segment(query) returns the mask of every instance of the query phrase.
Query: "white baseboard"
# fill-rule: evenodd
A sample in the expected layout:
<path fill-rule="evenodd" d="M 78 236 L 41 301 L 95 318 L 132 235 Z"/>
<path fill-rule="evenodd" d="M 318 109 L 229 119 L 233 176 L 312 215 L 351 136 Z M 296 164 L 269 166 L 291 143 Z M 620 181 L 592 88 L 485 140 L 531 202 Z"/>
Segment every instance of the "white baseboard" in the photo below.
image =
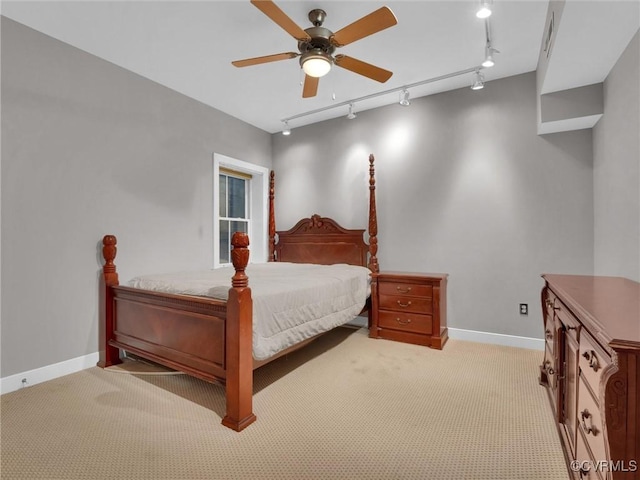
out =
<path fill-rule="evenodd" d="M 73 373 L 95 366 L 98 360 L 98 352 L 91 354 L 6 377 L 0 379 L 0 394 L 4 394 Z M 460 340 L 538 350 L 544 350 L 544 340 L 532 338 L 453 328 L 448 328 L 449 338 Z M 366 318 L 351 322 L 359 327 L 366 326 Z"/>
<path fill-rule="evenodd" d="M 27 387 L 86 369 L 95 366 L 99 358 L 97 352 L 80 357 L 78 357 L 65 361 L 21 373 L 2 378 L 0 378 L 0 394 L 3 394 L 15 391 L 21 388 Z"/>
<path fill-rule="evenodd" d="M 453 339 L 500 345 L 544 351 L 545 346 L 545 341 L 541 339 L 492 333 L 454 328 L 448 327 L 449 338 Z"/>

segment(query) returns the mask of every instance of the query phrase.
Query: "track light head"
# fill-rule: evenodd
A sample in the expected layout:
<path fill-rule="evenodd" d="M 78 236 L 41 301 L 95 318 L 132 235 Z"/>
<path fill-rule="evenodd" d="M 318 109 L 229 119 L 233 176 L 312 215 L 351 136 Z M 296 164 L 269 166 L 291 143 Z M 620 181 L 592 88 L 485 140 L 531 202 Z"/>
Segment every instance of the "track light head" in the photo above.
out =
<path fill-rule="evenodd" d="M 354 105 L 355 104 L 351 103 L 349 105 L 349 112 L 346 118 L 350 120 L 354 119 L 358 116 L 357 115 L 354 111 Z"/>
<path fill-rule="evenodd" d="M 476 13 L 476 17 L 481 19 L 485 19 L 491 16 L 492 12 L 491 8 L 492 0 L 480 0 L 480 5 Z"/>
<path fill-rule="evenodd" d="M 484 88 L 484 77 L 482 73 L 478 70 L 476 70 L 474 74 L 472 86 L 470 88 L 473 90 L 479 90 L 483 88 Z"/>
<path fill-rule="evenodd" d="M 407 89 L 403 89 L 400 93 L 400 95 L 399 104 L 403 106 L 409 106 L 410 104 L 410 95 L 408 90 Z"/>
<path fill-rule="evenodd" d="M 291 134 L 291 131 L 287 121 L 286 120 L 282 123 L 284 123 L 284 127 L 281 134 L 287 136 Z"/>
<path fill-rule="evenodd" d="M 488 44 L 485 48 L 485 60 L 483 61 L 481 65 L 486 68 L 489 68 L 495 65 L 494 58 L 493 60 L 493 55 L 494 53 L 498 53 L 498 51 L 489 45 Z"/>

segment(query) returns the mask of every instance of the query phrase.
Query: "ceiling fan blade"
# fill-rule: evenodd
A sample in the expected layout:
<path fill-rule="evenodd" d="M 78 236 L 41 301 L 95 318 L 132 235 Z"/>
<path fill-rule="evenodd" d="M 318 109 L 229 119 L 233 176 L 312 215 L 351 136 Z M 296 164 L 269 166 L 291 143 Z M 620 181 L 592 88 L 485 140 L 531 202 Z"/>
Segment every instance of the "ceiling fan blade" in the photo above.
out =
<path fill-rule="evenodd" d="M 234 61 L 233 60 L 232 64 L 237 67 L 243 67 L 272 62 L 276 61 L 289 59 L 297 57 L 300 54 L 292 52 L 285 52 L 287 53 L 282 53 L 264 56 L 246 59 Z"/>
<path fill-rule="evenodd" d="M 390 27 L 397 24 L 397 20 L 394 14 L 388 7 L 385 6 L 367 15 L 336 32 L 332 37 L 332 43 L 338 46 L 343 46 Z"/>
<path fill-rule="evenodd" d="M 382 83 L 386 82 L 393 74 L 392 72 L 348 56 L 342 55 L 336 55 L 334 61 L 336 65 L 351 71 Z"/>
<path fill-rule="evenodd" d="M 273 21 L 293 37 L 299 41 L 310 40 L 311 37 L 289 17 L 271 0 L 251 0 L 251 3 L 259 9 Z"/>
<path fill-rule="evenodd" d="M 319 77 L 313 77 L 305 74 L 305 79 L 303 89 L 302 98 L 308 98 L 316 96 L 318 88 L 319 81 Z"/>

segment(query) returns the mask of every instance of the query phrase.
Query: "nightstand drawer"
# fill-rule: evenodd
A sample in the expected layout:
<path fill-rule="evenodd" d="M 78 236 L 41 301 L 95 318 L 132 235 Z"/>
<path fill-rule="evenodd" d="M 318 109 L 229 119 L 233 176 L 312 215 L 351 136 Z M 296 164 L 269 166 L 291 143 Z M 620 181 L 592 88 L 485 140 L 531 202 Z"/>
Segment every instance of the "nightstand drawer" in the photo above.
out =
<path fill-rule="evenodd" d="M 403 295 L 410 296 L 427 297 L 431 298 L 432 296 L 433 287 L 429 285 L 412 284 L 397 282 L 381 282 L 379 285 L 379 293 L 382 295 Z"/>
<path fill-rule="evenodd" d="M 433 311 L 433 303 L 432 298 L 427 298 L 393 295 L 387 295 L 379 294 L 379 309 L 390 310 L 401 312 L 409 312 L 423 314 L 431 314 Z"/>
<path fill-rule="evenodd" d="M 380 328 L 385 328 L 431 335 L 432 333 L 432 315 L 423 315 L 399 312 L 379 311 L 379 313 L 378 321 Z"/>

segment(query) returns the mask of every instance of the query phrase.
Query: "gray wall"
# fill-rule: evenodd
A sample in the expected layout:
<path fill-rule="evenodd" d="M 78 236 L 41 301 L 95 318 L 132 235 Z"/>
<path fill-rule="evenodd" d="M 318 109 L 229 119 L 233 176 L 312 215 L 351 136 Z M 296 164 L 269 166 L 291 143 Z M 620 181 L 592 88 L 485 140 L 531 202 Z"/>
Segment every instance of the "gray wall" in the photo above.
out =
<path fill-rule="evenodd" d="M 2 165 L 1 188 L 2 298 L 1 377 L 97 352 L 97 285 L 100 262 L 98 241 L 108 232 L 118 235 L 119 250 L 116 262 L 123 282 L 134 274 L 212 266 L 212 153 L 216 152 L 271 168 L 271 135 L 157 84 L 3 17 L 2 22 Z"/>
<path fill-rule="evenodd" d="M 586 130 L 541 136 L 536 135 L 536 91 L 534 72 L 487 83 L 483 90 L 475 92 L 467 88 L 413 100 L 410 107 L 391 106 L 363 112 L 354 121 L 342 118 L 292 130 L 290 137 L 274 136 L 274 168 L 276 172 L 276 207 L 279 229 L 289 228 L 296 219 L 314 212 L 333 217 L 347 227 L 366 227 L 367 155 L 374 152 L 377 160 L 379 240 L 379 259 L 382 269 L 449 273 L 449 327 L 540 338 L 542 331 L 539 297 L 542 272 L 593 273 L 593 175 L 591 130 Z M 518 303 L 529 303 L 530 316 L 519 316 Z"/>
<path fill-rule="evenodd" d="M 621 276 L 640 281 L 640 89 L 640 33 L 636 34 L 604 82 L 604 116 L 593 129 L 594 147 L 595 248 L 595 274 Z"/>

